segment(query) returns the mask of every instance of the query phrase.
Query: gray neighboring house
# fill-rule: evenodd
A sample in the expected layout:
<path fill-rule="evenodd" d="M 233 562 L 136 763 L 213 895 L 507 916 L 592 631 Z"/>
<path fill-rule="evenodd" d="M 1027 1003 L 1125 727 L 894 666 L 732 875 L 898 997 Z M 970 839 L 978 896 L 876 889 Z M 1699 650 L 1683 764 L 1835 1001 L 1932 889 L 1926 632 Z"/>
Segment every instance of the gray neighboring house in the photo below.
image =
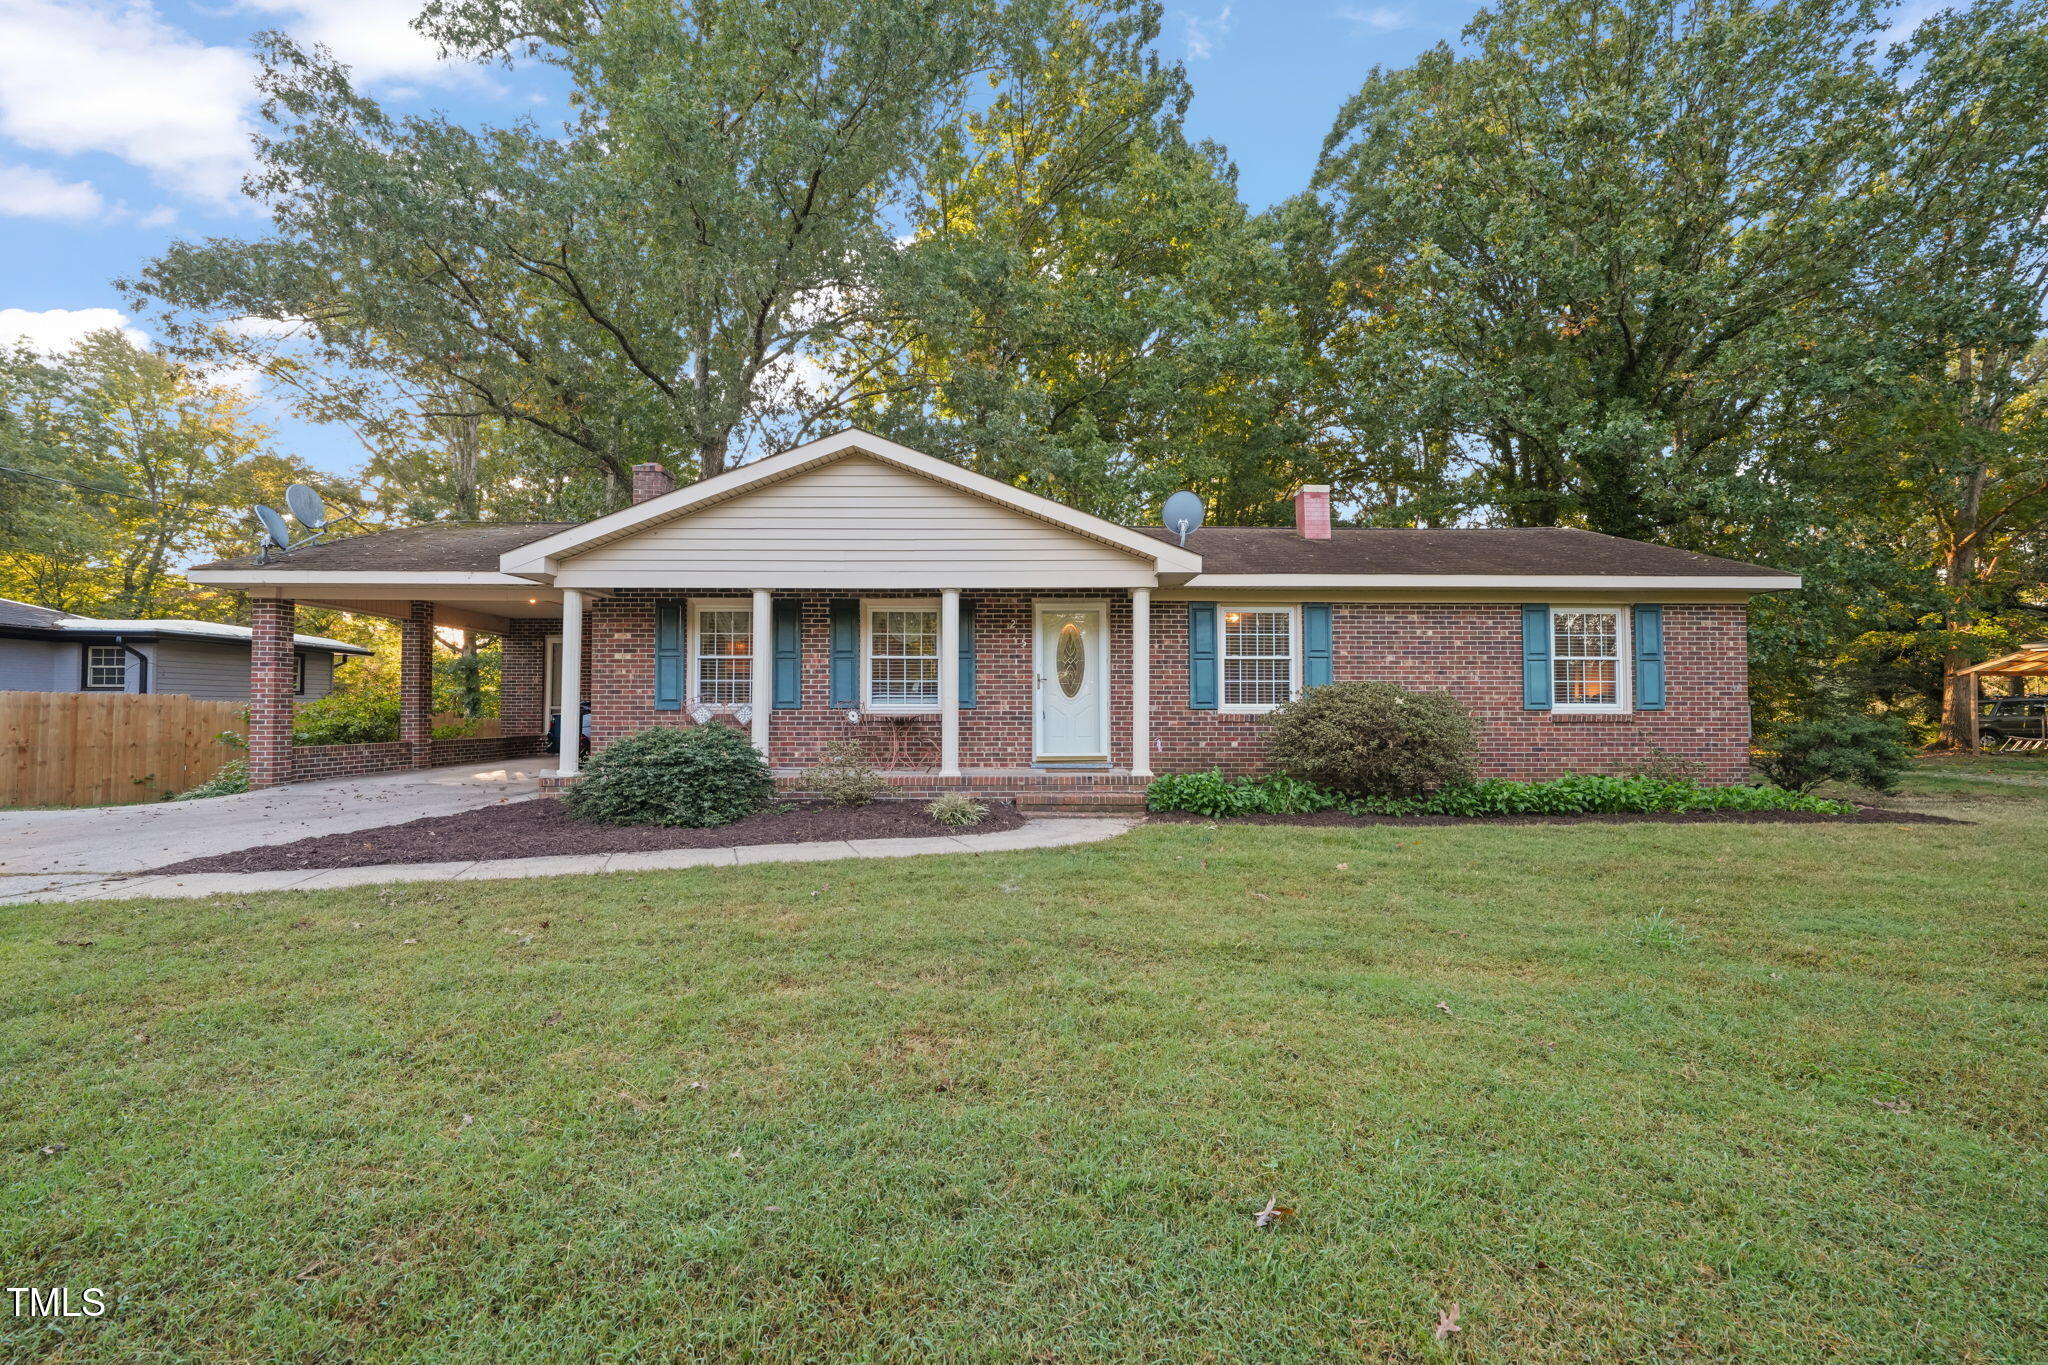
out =
<path fill-rule="evenodd" d="M 0 597 L 0 691 L 114 692 L 180 694 L 203 700 L 248 701 L 251 628 L 244 626 L 192 620 L 113 620 L 85 617 Z M 309 702 L 333 690 L 335 668 L 349 656 L 369 656 L 370 649 L 313 635 L 295 635 L 295 699 Z"/>

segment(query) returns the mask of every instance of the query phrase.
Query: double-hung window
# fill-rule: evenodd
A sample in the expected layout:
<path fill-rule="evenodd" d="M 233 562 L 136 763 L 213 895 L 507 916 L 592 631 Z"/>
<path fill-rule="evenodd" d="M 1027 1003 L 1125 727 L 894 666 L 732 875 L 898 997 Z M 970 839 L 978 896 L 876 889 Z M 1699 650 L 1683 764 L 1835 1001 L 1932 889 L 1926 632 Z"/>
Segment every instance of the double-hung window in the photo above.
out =
<path fill-rule="evenodd" d="M 122 646 L 93 644 L 86 647 L 83 686 L 85 690 L 127 690 L 129 657 Z"/>
<path fill-rule="evenodd" d="M 1221 709 L 1225 711 L 1263 712 L 1290 701 L 1297 689 L 1297 614 L 1292 607 L 1225 607 L 1222 612 Z"/>
<path fill-rule="evenodd" d="M 866 603 L 865 652 L 866 706 L 877 711 L 936 710 L 939 704 L 939 646 L 940 612 L 936 601 L 885 600 Z"/>
<path fill-rule="evenodd" d="M 1626 630 L 1624 609 L 1616 607 L 1556 607 L 1551 610 L 1553 709 L 1557 711 L 1622 711 L 1627 709 Z"/>
<path fill-rule="evenodd" d="M 736 706 L 750 702 L 754 646 L 751 602 L 743 600 L 724 601 L 695 601 L 691 603 L 691 635 L 690 692 L 694 702 L 715 706 Z"/>

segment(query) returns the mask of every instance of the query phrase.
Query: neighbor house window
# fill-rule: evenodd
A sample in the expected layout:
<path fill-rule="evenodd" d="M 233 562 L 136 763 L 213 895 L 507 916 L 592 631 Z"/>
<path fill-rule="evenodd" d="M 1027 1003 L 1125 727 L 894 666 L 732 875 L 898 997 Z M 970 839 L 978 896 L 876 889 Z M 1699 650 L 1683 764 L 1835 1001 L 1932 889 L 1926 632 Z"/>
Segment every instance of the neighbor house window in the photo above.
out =
<path fill-rule="evenodd" d="M 934 602 L 891 602 L 868 604 L 866 647 L 867 705 L 882 710 L 935 709 L 939 703 L 939 608 Z"/>
<path fill-rule="evenodd" d="M 1553 707 L 1557 710 L 1622 710 L 1625 692 L 1623 611 L 1619 608 L 1553 608 L 1552 613 Z"/>
<path fill-rule="evenodd" d="M 295 670 L 294 693 L 298 695 L 304 695 L 306 687 L 307 655 L 299 653 L 294 655 L 295 663 Z"/>
<path fill-rule="evenodd" d="M 86 653 L 83 686 L 89 690 L 127 690 L 129 657 L 124 648 L 114 645 L 91 645 L 86 647 Z"/>
<path fill-rule="evenodd" d="M 750 702 L 753 653 L 753 621 L 751 604 L 743 601 L 693 602 L 692 659 L 692 694 L 695 701 L 716 706 L 735 706 Z"/>
<path fill-rule="evenodd" d="M 1295 614 L 1292 608 L 1224 608 L 1222 615 L 1222 709 L 1242 711 L 1266 711 L 1289 701 L 1295 692 Z"/>

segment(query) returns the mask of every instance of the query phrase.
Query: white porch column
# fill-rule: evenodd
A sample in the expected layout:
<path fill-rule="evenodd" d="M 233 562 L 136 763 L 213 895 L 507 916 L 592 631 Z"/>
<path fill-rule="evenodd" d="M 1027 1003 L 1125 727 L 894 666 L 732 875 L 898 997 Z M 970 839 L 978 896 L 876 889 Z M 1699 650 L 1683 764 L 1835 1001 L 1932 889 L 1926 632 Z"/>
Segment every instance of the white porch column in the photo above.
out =
<path fill-rule="evenodd" d="M 1132 755 L 1130 769 L 1133 776 L 1150 777 L 1151 771 L 1150 707 L 1151 695 L 1150 590 L 1145 588 L 1132 589 Z"/>
<path fill-rule="evenodd" d="M 752 591 L 752 650 L 750 691 L 752 743 L 765 759 L 769 752 L 769 721 L 773 703 L 773 624 L 772 599 L 770 590 L 757 589 Z"/>
<path fill-rule="evenodd" d="M 939 640 L 939 692 L 941 727 L 940 777 L 960 777 L 959 738 L 960 708 L 960 590 L 945 588 L 942 592 Z"/>
<path fill-rule="evenodd" d="M 563 589 L 561 680 L 558 773 L 566 777 L 579 772 L 582 716 L 582 674 L 584 619 L 584 598 L 581 589 Z"/>

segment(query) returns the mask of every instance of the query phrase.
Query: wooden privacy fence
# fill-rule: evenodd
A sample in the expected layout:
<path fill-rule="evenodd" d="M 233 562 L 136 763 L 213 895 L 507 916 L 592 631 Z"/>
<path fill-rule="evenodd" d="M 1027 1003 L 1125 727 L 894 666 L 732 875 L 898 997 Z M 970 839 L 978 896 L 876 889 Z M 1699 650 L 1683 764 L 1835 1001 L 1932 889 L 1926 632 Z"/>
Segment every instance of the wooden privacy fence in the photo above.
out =
<path fill-rule="evenodd" d="M 238 702 L 196 700 L 186 696 L 109 693 L 0 692 L 0 807 L 116 804 L 157 800 L 202 782 L 244 751 L 219 739 L 224 731 L 246 734 L 246 706 Z"/>

